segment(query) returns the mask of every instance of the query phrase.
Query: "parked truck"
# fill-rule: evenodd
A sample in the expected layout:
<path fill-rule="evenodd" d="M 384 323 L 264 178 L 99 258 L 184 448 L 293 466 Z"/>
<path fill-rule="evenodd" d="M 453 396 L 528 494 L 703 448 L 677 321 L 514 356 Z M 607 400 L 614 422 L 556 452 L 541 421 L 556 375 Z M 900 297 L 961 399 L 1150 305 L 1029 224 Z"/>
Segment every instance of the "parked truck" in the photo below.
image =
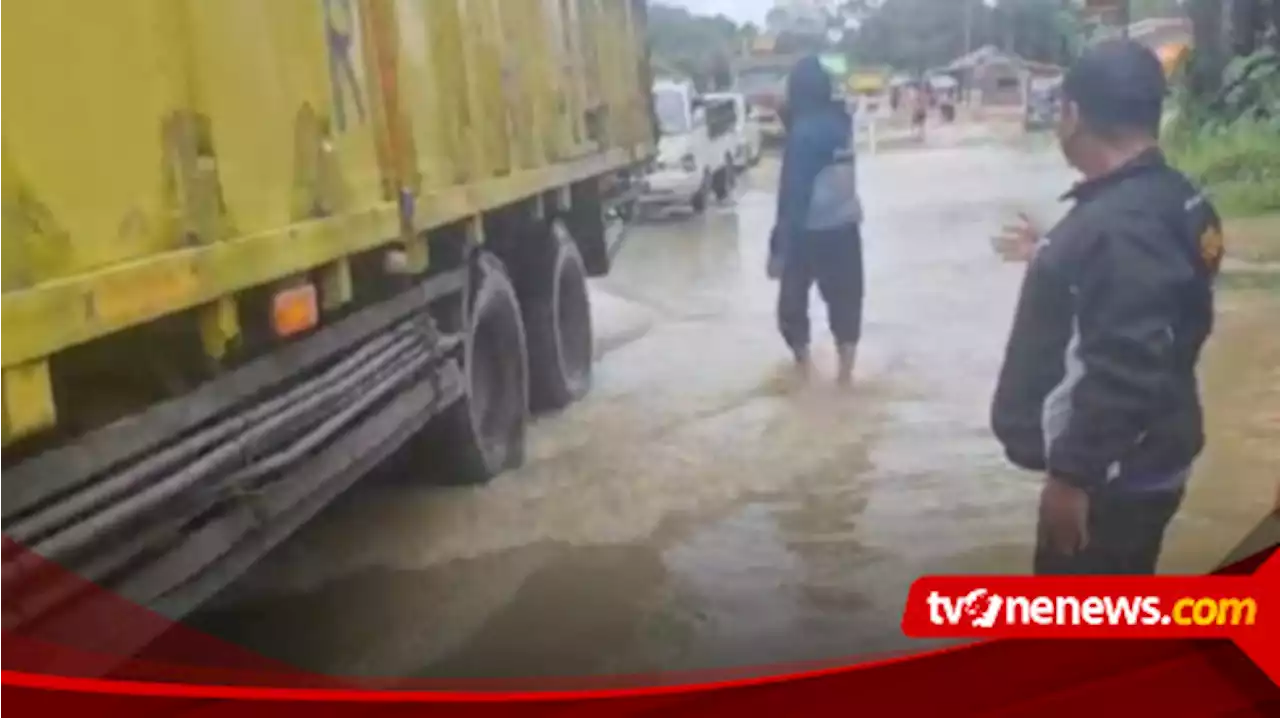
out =
<path fill-rule="evenodd" d="M 605 218 L 655 152 L 643 0 L 394 0 L 43 0 L 11 4 L 6 27 L 3 197 L 3 514 L 5 627 L 56 620 L 64 631 L 101 629 L 80 581 L 42 581 L 43 571 L 54 564 L 175 619 L 196 608 L 374 467 L 395 465 L 402 479 L 477 483 L 522 463 L 529 414 L 564 407 L 589 391 L 593 350 L 587 278 L 609 271 Z"/>
<path fill-rule="evenodd" d="M 759 126 L 762 139 L 765 143 L 776 144 L 782 142 L 785 137 L 785 127 L 782 121 L 782 113 L 785 104 L 787 75 L 803 55 L 799 54 L 777 54 L 767 47 L 757 50 L 754 54 L 739 61 L 735 70 L 737 90 L 746 96 L 749 107 L 749 115 Z"/>

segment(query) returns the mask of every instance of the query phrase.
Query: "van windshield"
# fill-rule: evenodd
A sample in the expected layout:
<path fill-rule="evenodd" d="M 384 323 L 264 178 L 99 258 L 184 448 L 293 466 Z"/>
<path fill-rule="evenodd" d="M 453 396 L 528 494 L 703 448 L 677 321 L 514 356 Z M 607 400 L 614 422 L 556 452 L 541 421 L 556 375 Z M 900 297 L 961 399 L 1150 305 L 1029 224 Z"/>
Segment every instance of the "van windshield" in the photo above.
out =
<path fill-rule="evenodd" d="M 665 135 L 683 134 L 690 131 L 691 120 L 688 107 L 684 93 L 668 90 L 654 91 L 654 105 L 661 131 Z"/>

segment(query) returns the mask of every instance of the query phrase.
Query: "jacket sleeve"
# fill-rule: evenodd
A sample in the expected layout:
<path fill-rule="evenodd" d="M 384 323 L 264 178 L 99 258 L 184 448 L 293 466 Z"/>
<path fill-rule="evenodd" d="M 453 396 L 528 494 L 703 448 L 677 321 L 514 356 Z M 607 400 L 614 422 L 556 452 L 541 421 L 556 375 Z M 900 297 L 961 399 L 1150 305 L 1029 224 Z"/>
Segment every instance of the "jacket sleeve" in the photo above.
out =
<path fill-rule="evenodd" d="M 788 132 L 780 176 L 777 216 L 776 224 L 782 235 L 782 242 L 788 241 L 804 229 L 814 183 L 821 168 L 820 162 L 816 159 L 813 144 L 802 132 Z"/>
<path fill-rule="evenodd" d="M 1068 389 L 1065 427 L 1047 446 L 1048 473 L 1085 489 L 1105 484 L 1114 466 L 1140 440 L 1151 417 L 1158 411 L 1172 374 L 1173 327 L 1177 318 L 1179 294 L 1194 272 L 1167 233 L 1150 221 L 1122 217 L 1090 244 L 1075 271 L 1076 334 L 1068 358 L 1068 377 L 1075 371 L 1075 384 Z"/>

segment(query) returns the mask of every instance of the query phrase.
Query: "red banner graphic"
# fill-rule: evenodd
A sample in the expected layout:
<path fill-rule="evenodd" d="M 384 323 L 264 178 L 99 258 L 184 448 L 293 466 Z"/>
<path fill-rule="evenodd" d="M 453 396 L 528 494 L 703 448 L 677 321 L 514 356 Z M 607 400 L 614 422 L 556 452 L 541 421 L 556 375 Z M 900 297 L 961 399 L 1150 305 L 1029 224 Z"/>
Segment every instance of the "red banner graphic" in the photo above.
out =
<path fill-rule="evenodd" d="M 365 681 L 313 675 L 280 665 L 172 622 L 87 583 L 73 586 L 91 608 L 78 622 L 14 622 L 24 604 L 6 590 L 3 693 L 13 706 L 30 713 L 90 712 L 97 715 L 232 715 L 399 714 L 428 707 L 435 713 L 496 714 L 517 707 L 522 714 L 582 713 L 696 715 L 712 712 L 799 714 L 856 710 L 872 714 L 1021 715 L 1078 714 L 1107 705 L 1137 704 L 1152 715 L 1267 714 L 1280 706 L 1274 633 L 1280 556 L 1261 557 L 1228 570 L 1229 575 L 1206 578 L 1078 578 L 942 577 L 921 579 L 910 594 L 903 626 L 909 636 L 1096 636 L 1099 640 L 994 640 L 884 660 L 818 668 L 778 667 L 746 673 L 585 678 L 567 683 L 405 680 Z M 77 580 L 54 565 L 47 566 L 58 582 Z M 150 635 L 140 652 L 117 653 Z"/>

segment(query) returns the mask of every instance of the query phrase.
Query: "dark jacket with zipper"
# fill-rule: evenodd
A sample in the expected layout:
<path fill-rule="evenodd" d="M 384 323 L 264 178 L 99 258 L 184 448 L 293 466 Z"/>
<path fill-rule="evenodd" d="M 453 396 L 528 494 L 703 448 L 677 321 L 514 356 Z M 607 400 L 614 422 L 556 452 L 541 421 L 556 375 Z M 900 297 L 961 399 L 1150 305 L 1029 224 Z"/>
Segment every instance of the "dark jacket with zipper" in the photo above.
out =
<path fill-rule="evenodd" d="M 1110 175 L 1077 185 L 1066 197 L 1076 202 L 1069 214 L 1042 239 L 1027 270 L 993 404 L 992 425 L 1011 462 L 1028 470 L 1044 471 L 1084 489 L 1108 486 L 1135 491 L 1180 489 L 1204 444 L 1203 419 L 1195 371 L 1200 351 L 1213 326 L 1213 282 L 1222 254 L 1220 219 L 1206 197 L 1152 148 Z"/>

